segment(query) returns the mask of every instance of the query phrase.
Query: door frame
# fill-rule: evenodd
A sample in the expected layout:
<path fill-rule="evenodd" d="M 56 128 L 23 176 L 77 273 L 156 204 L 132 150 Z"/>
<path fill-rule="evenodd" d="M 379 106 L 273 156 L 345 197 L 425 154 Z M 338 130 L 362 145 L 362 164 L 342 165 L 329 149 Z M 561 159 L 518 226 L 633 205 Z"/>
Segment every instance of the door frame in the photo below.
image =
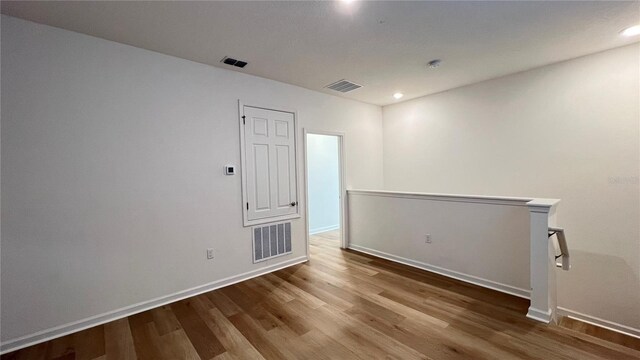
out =
<path fill-rule="evenodd" d="M 306 226 L 306 236 L 307 253 L 309 256 L 309 227 L 310 223 L 309 218 L 308 164 L 308 156 L 307 147 L 308 143 L 307 136 L 309 134 L 317 135 L 336 136 L 338 140 L 338 154 L 339 186 L 340 232 L 341 232 L 340 247 L 345 250 L 348 246 L 348 230 L 346 225 L 348 219 L 346 209 L 346 165 L 345 148 L 346 144 L 345 139 L 345 134 L 341 132 L 319 130 L 315 130 L 304 128 L 303 131 L 304 170 L 304 182 L 305 208 L 306 214 L 305 218 Z"/>

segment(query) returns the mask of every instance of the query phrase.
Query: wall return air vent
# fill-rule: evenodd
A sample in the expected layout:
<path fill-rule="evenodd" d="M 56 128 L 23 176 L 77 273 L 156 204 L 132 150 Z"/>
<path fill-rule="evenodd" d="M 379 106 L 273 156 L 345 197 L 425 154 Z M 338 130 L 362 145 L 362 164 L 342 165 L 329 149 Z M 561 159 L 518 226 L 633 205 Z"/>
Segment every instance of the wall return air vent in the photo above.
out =
<path fill-rule="evenodd" d="M 281 223 L 253 227 L 253 262 L 255 263 L 283 255 L 288 254 L 292 252 L 291 239 L 291 222 Z"/>
<path fill-rule="evenodd" d="M 342 79 L 326 86 L 326 88 L 334 90 L 342 93 L 346 93 L 357 89 L 362 87 L 362 86 L 349 81 L 348 80 Z"/>

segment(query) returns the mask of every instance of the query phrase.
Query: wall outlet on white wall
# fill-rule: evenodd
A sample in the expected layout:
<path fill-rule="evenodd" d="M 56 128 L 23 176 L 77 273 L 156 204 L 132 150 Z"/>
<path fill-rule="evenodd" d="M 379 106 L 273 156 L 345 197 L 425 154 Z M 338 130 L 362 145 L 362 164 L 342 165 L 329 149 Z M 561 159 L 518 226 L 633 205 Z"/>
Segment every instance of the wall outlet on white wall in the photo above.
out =
<path fill-rule="evenodd" d="M 431 235 L 430 234 L 426 234 L 425 237 L 425 243 L 430 244 L 432 243 Z"/>
<path fill-rule="evenodd" d="M 207 249 L 207 259 L 213 259 L 214 257 L 214 250 L 212 248 L 208 248 L 210 249 Z"/>

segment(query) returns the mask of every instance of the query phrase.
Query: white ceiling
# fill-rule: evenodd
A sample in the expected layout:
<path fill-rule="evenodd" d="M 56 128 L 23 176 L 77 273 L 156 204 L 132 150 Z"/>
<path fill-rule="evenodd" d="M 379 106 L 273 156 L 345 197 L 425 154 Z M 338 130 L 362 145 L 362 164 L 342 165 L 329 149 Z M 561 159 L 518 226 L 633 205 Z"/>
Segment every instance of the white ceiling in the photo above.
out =
<path fill-rule="evenodd" d="M 640 2 L 600 2 L 596 1 L 546 2 L 443 1 L 439 2 L 353 1 L 350 5 L 337 1 L 311 2 L 239 2 L 21 2 L 1 1 L 2 13 L 195 61 L 280 81 L 373 104 L 384 105 L 395 102 L 391 94 L 401 90 L 405 100 L 504 75 L 628 44 L 639 39 L 621 37 L 618 31 L 640 22 Z M 343 95 L 323 87 L 343 77 L 365 87 Z M 248 61 L 250 65 L 241 69 L 218 63 L 225 55 Z M 443 59 L 443 65 L 435 70 L 427 69 L 426 62 L 436 58 Z"/>

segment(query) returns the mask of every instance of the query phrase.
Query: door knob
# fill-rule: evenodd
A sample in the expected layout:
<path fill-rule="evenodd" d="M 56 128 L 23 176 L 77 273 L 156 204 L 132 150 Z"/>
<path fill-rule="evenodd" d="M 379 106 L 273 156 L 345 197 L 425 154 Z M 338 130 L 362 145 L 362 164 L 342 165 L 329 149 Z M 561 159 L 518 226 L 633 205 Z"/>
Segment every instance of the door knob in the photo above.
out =
<path fill-rule="evenodd" d="M 297 202 L 293 201 L 295 202 L 291 202 L 290 205 L 292 206 L 296 206 L 297 204 Z"/>

